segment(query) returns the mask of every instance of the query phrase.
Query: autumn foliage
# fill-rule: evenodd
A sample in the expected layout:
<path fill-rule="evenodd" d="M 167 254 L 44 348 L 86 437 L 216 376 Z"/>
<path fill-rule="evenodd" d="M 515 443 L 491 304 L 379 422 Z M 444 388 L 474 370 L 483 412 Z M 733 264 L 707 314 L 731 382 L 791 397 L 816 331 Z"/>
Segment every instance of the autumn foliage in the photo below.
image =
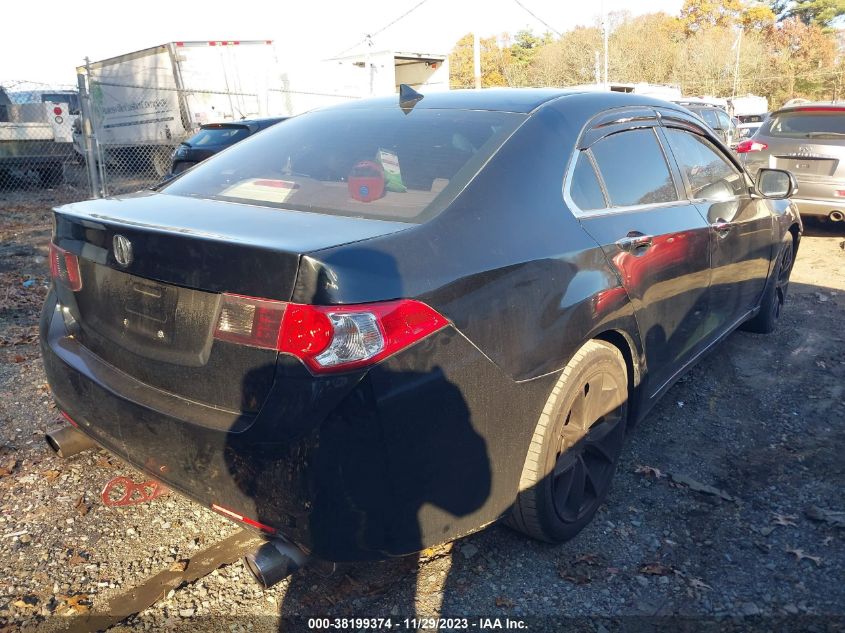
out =
<path fill-rule="evenodd" d="M 606 22 L 609 33 L 608 77 L 611 82 L 671 84 L 679 86 L 685 95 L 732 96 L 736 72 L 736 94 L 754 93 L 766 96 L 773 107 L 795 97 L 824 100 L 845 98 L 842 85 L 845 62 L 839 45 L 843 38 L 831 27 L 845 11 L 845 0 L 815 0 L 827 6 L 841 4 L 840 8 L 812 13 L 814 1 L 750 3 L 739 0 L 686 0 L 678 16 L 656 13 L 634 16 L 627 12 L 610 13 Z M 557 36 L 524 31 L 481 39 L 482 86 L 567 86 L 595 82 L 603 70 L 601 25 L 581 26 Z M 472 34 L 467 34 L 457 43 L 450 56 L 452 88 L 473 87 Z"/>

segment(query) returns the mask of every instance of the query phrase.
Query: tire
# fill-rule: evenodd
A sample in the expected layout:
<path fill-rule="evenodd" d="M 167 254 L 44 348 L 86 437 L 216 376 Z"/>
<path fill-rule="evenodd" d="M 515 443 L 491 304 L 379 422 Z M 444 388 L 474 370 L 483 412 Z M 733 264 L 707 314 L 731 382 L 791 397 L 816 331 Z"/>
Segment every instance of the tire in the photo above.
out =
<path fill-rule="evenodd" d="M 160 178 L 169 173 L 171 166 L 171 157 L 172 149 L 165 147 L 157 147 L 152 150 L 150 158 L 150 163 L 154 174 Z"/>
<path fill-rule="evenodd" d="M 39 168 L 38 171 L 40 181 L 43 186 L 53 186 L 61 184 L 64 182 L 64 174 L 63 167 L 60 163 L 59 165 L 52 165 L 48 167 Z"/>
<path fill-rule="evenodd" d="M 593 340 L 585 344 L 566 366 L 552 391 L 538 420 L 525 462 L 520 482 L 520 492 L 505 521 L 509 526 L 535 539 L 553 543 L 561 543 L 574 537 L 588 524 L 608 493 L 624 441 L 628 407 L 628 379 L 626 365 L 621 353 L 616 347 L 603 341 Z"/>
<path fill-rule="evenodd" d="M 773 276 L 769 281 L 761 299 L 759 312 L 751 319 L 742 325 L 741 329 L 752 332 L 767 334 L 773 332 L 779 319 L 788 289 L 789 279 L 794 261 L 794 245 L 790 235 L 790 240 L 784 242 L 781 252 L 774 267 Z"/>

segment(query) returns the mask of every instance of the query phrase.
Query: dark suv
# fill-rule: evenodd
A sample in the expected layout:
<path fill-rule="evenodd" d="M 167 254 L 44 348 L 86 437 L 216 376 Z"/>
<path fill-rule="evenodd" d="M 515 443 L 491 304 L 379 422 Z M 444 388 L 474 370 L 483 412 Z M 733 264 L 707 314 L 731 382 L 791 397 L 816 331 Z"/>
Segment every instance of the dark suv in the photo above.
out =
<path fill-rule="evenodd" d="M 259 131 L 285 120 L 286 117 L 274 117 L 222 123 L 214 123 L 202 125 L 199 131 L 187 140 L 182 142 L 175 150 L 172 157 L 172 164 L 170 172 L 164 179 L 169 179 L 211 156 Z"/>
<path fill-rule="evenodd" d="M 736 126 L 729 115 L 723 110 L 717 106 L 705 102 L 693 101 L 677 101 L 676 103 L 686 108 L 705 122 L 716 134 L 721 141 L 726 145 L 732 148 L 736 145 L 739 139 L 739 134 Z"/>

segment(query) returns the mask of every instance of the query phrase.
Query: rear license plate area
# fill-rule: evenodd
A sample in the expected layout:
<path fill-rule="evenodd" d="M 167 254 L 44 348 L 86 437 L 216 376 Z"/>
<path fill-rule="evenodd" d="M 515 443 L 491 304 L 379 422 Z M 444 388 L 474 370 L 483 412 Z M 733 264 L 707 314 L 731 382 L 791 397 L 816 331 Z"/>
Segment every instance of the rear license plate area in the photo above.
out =
<path fill-rule="evenodd" d="M 122 324 L 126 329 L 157 341 L 170 343 L 173 339 L 177 297 L 174 288 L 161 284 L 133 279 L 128 288 L 125 297 L 123 320 Z"/>

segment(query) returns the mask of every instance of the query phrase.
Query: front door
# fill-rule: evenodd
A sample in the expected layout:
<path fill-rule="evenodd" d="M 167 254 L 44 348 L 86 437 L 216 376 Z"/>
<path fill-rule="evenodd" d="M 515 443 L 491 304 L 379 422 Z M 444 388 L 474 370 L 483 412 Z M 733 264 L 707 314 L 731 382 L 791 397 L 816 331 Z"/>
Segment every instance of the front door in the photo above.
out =
<path fill-rule="evenodd" d="M 664 128 L 667 140 L 680 169 L 691 198 L 711 227 L 711 314 L 718 322 L 718 333 L 731 328 L 759 303 L 768 273 L 772 244 L 773 218 L 764 200 L 750 196 L 750 180 L 719 148 L 705 137 L 690 130 L 668 126 Z"/>

